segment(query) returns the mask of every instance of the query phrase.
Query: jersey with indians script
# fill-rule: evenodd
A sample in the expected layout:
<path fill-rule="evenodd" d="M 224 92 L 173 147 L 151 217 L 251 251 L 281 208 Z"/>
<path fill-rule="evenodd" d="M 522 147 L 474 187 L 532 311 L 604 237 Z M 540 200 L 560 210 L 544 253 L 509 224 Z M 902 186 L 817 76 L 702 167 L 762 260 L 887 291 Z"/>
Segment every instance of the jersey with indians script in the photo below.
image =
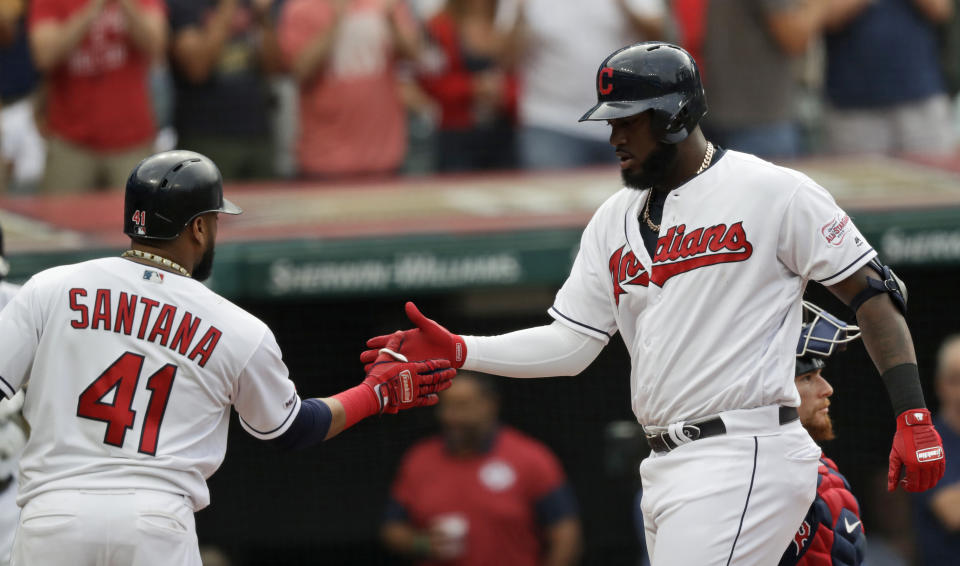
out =
<path fill-rule="evenodd" d="M 257 438 L 276 438 L 290 426 L 301 405 L 271 330 L 262 322 L 193 279 L 117 257 L 53 268 L 35 275 L 0 313 L 0 332 L 5 344 L 0 350 L 0 393 L 10 398 L 18 388 L 27 387 L 23 413 L 32 429 L 21 460 L 18 504 L 23 505 L 38 494 L 52 490 L 144 489 L 181 494 L 188 497 L 196 511 L 210 503 L 206 480 L 219 467 L 225 455 L 230 406 L 236 407 L 242 426 Z"/>
<path fill-rule="evenodd" d="M 726 151 L 712 167 L 670 192 L 665 203 L 654 258 L 645 249 L 638 222 L 649 191 L 623 188 L 602 204 L 585 229 L 571 273 L 557 295 L 549 314 L 568 327 L 606 341 L 619 331 L 632 357 L 631 390 L 633 411 L 641 424 L 662 426 L 731 410 L 773 405 L 799 406 L 799 397 L 794 382 L 795 350 L 801 326 L 801 297 L 809 279 L 828 286 L 844 280 L 877 254 L 828 192 L 805 175 L 736 151 Z"/>

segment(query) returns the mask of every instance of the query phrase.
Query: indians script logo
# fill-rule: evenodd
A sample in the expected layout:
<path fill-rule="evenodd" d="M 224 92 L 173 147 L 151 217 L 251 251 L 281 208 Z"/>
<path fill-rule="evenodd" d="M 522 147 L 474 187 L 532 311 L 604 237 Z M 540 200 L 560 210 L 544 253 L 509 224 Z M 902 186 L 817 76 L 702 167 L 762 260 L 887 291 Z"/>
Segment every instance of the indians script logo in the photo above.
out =
<path fill-rule="evenodd" d="M 614 251 L 609 260 L 609 268 L 613 285 L 614 298 L 618 306 L 621 294 L 626 293 L 624 285 L 638 285 L 646 287 L 651 283 L 661 287 L 672 277 L 692 270 L 711 265 L 744 261 L 752 255 L 753 248 L 747 238 L 741 222 L 730 225 L 720 224 L 706 228 L 700 228 L 687 232 L 684 224 L 671 228 L 658 241 L 652 269 L 648 270 L 643 267 L 632 251 L 626 250 L 626 244 Z"/>
<path fill-rule="evenodd" d="M 811 534 L 811 525 L 806 521 L 804 521 L 799 528 L 794 537 L 793 544 L 796 545 L 796 554 L 798 557 L 806 544 Z"/>

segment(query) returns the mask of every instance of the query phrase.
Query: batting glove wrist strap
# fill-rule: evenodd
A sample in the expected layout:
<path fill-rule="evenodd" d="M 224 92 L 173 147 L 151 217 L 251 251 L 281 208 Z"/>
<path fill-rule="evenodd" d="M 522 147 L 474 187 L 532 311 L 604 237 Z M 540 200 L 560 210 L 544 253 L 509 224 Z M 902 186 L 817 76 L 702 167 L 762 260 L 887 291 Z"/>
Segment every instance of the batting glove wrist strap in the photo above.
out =
<path fill-rule="evenodd" d="M 890 456 L 888 475 L 888 490 L 893 491 L 899 482 L 906 491 L 913 492 L 925 491 L 935 486 L 943 475 L 945 468 L 945 461 L 941 438 L 932 423 L 929 411 L 923 407 L 901 412 L 897 418 L 897 428 Z"/>
<path fill-rule="evenodd" d="M 358 422 L 368 417 L 379 413 L 381 409 L 379 398 L 376 392 L 371 386 L 366 383 L 361 384 L 331 397 L 340 402 L 344 409 L 345 415 L 345 419 L 344 430 L 354 425 Z"/>

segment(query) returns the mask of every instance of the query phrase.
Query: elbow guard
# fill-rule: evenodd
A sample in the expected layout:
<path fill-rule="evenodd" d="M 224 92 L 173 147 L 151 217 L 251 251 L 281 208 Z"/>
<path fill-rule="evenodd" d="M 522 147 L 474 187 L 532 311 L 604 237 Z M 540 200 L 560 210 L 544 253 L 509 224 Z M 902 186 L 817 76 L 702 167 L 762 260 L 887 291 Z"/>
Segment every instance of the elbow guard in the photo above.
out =
<path fill-rule="evenodd" d="M 855 314 L 864 302 L 877 295 L 887 293 L 901 314 L 906 315 L 907 292 L 905 284 L 893 271 L 889 266 L 881 264 L 875 257 L 866 265 L 876 272 L 880 279 L 867 276 L 867 286 L 852 299 L 849 306 Z"/>

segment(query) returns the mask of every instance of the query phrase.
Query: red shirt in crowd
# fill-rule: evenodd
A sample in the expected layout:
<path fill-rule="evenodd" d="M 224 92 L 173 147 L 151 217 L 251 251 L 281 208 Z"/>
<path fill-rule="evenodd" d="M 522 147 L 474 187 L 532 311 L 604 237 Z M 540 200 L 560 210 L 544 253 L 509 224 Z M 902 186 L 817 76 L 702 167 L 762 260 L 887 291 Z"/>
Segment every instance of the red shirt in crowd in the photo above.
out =
<path fill-rule="evenodd" d="M 441 106 L 441 128 L 445 130 L 465 130 L 475 126 L 474 74 L 468 67 L 464 57 L 462 42 L 457 30 L 457 25 L 453 17 L 445 10 L 441 10 L 427 22 L 427 30 L 432 40 L 442 52 L 442 67 L 419 74 L 420 82 L 426 92 Z M 512 73 L 506 75 L 503 90 L 504 105 L 502 112 L 515 121 L 517 106 L 517 79 Z"/>
<path fill-rule="evenodd" d="M 426 529 L 443 517 L 457 516 L 466 520 L 467 530 L 463 555 L 457 560 L 442 563 L 447 566 L 536 566 L 542 562 L 541 528 L 577 514 L 576 505 L 558 460 L 543 444 L 511 428 L 501 427 L 492 440 L 489 452 L 472 457 L 460 458 L 450 455 L 442 439 L 437 437 L 422 441 L 409 450 L 405 456 L 392 489 L 387 519 L 408 521 L 415 528 Z"/>
<path fill-rule="evenodd" d="M 387 172 L 397 170 L 406 152 L 406 114 L 400 98 L 394 66 L 394 40 L 387 14 L 386 0 L 355 0 L 348 3 L 327 61 L 318 74 L 300 85 L 298 161 L 301 173 L 316 176 Z M 286 60 L 289 65 L 322 34 L 328 32 L 334 23 L 334 9 L 332 0 L 289 0 L 284 7 L 279 26 L 279 42 Z M 404 21 L 413 26 L 413 19 L 402 2 L 395 7 L 403 11 Z"/>
<path fill-rule="evenodd" d="M 124 150 L 149 142 L 155 133 L 151 101 L 148 88 L 149 57 L 137 48 L 129 36 L 124 15 L 116 2 L 107 2 L 79 45 L 49 74 L 48 127 L 56 135 L 70 142 L 99 151 Z M 87 5 L 89 0 L 32 0 L 30 4 L 29 27 L 52 20 L 61 24 Z M 143 8 L 164 13 L 165 6 L 162 0 L 136 0 Z"/>

